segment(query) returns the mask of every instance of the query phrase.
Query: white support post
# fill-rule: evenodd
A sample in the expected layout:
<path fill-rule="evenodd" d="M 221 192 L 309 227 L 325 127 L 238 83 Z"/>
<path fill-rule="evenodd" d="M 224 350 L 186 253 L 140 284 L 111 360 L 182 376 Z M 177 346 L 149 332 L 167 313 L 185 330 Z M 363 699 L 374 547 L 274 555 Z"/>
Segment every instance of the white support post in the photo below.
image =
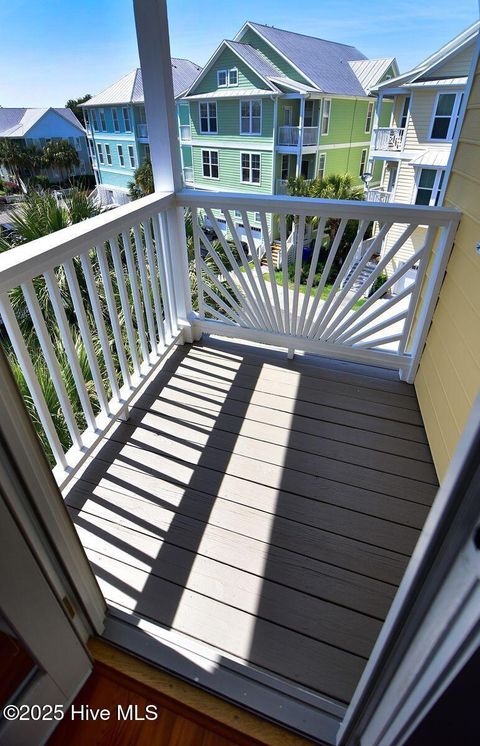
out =
<path fill-rule="evenodd" d="M 173 86 L 166 0 L 134 0 L 135 19 L 144 92 L 147 124 L 149 132 L 156 135 L 150 138 L 150 148 L 155 190 L 159 192 L 177 192 L 183 187 L 180 150 L 178 138 L 178 127 Z M 169 255 L 178 318 L 174 320 L 174 326 L 182 328 L 184 341 L 191 341 L 191 323 L 192 313 L 186 254 L 185 229 L 183 210 L 172 208 L 167 214 L 168 232 L 168 245 L 163 248 Z"/>
<path fill-rule="evenodd" d="M 296 177 L 298 178 L 301 174 L 302 155 L 303 147 L 303 129 L 304 125 L 305 103 L 305 98 L 303 95 L 300 100 L 299 127 L 298 149 L 297 152 Z"/>
<path fill-rule="evenodd" d="M 381 108 L 383 101 L 383 94 L 380 94 L 377 99 L 376 104 L 374 111 L 374 115 L 372 131 L 370 152 L 375 149 L 376 145 L 377 130 L 379 126 L 379 122 L 380 118 Z"/>

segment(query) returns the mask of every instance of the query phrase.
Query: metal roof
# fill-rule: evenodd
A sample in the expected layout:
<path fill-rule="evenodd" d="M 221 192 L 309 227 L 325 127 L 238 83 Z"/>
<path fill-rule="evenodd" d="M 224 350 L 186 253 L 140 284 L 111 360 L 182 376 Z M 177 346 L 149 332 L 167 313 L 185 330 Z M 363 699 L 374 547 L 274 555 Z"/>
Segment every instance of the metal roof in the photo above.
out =
<path fill-rule="evenodd" d="M 256 31 L 287 59 L 303 75 L 322 92 L 341 95 L 365 96 L 365 91 L 349 63 L 355 60 L 365 60 L 366 56 L 355 47 L 255 23 L 248 21 L 248 25 Z"/>
<path fill-rule="evenodd" d="M 409 88 L 422 88 L 420 87 L 432 88 L 448 86 L 461 86 L 466 85 L 468 78 L 466 77 L 455 77 L 453 78 L 443 79 L 427 80 L 423 80 L 413 83 L 409 83 Z"/>
<path fill-rule="evenodd" d="M 267 79 L 273 77 L 285 77 L 283 73 L 276 67 L 258 50 L 248 44 L 227 40 L 226 44 L 232 49 L 253 69 L 261 76 Z"/>
<path fill-rule="evenodd" d="M 68 121 L 83 132 L 84 128 L 71 110 L 67 108 L 56 108 L 52 107 L 40 108 L 8 108 L 0 107 L 0 137 L 4 137 L 21 138 L 26 136 L 31 128 L 49 111 L 53 111 Z"/>
<path fill-rule="evenodd" d="M 430 149 L 425 151 L 410 162 L 410 165 L 416 167 L 425 166 L 423 167 L 429 166 L 439 168 L 446 167 L 451 149 L 438 150 Z"/>
<path fill-rule="evenodd" d="M 135 103 L 144 103 L 144 98 L 143 85 L 141 69 L 137 68 L 132 71 L 92 98 L 83 104 L 84 107 L 107 105 Z M 176 58 L 172 58 L 172 72 L 174 92 L 175 97 L 181 95 L 191 84 L 201 71 L 201 67 L 189 60 Z"/>
<path fill-rule="evenodd" d="M 228 98 L 238 98 L 260 96 L 271 96 L 276 94 L 273 90 L 248 87 L 249 88 L 224 88 L 216 90 L 212 92 L 207 92 L 199 94 L 189 95 L 185 98 L 189 100 Z"/>
<path fill-rule="evenodd" d="M 363 88 L 366 94 L 369 94 L 372 88 L 379 82 L 390 66 L 393 65 L 395 70 L 397 70 L 396 60 L 393 56 L 389 58 L 377 59 L 354 60 L 349 63 L 352 69 Z"/>

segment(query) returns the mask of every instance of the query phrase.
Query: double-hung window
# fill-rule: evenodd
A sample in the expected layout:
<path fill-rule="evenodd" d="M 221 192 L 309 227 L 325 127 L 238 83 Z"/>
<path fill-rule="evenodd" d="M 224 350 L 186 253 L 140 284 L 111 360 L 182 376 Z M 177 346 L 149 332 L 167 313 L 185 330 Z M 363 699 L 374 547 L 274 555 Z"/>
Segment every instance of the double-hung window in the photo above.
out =
<path fill-rule="evenodd" d="M 200 122 L 200 133 L 217 133 L 217 106 L 216 102 L 202 103 L 199 104 Z"/>
<path fill-rule="evenodd" d="M 101 164 L 104 164 L 104 155 L 103 148 L 102 144 L 98 143 L 97 144 L 97 148 L 99 160 Z"/>
<path fill-rule="evenodd" d="M 84 109 L 84 120 L 87 131 L 90 129 L 90 124 L 88 110 Z"/>
<path fill-rule="evenodd" d="M 110 146 L 109 144 L 105 144 L 105 150 L 107 162 L 108 165 L 112 165 L 112 159 Z"/>
<path fill-rule="evenodd" d="M 260 154 L 241 153 L 241 181 L 245 183 L 260 184 L 261 178 L 261 163 Z"/>
<path fill-rule="evenodd" d="M 105 113 L 103 109 L 100 109 L 99 112 L 100 121 L 101 129 L 102 131 L 106 131 L 107 128 L 106 125 Z"/>
<path fill-rule="evenodd" d="M 122 110 L 123 119 L 124 123 L 124 128 L 126 132 L 130 132 L 131 130 L 131 124 L 130 115 L 128 107 L 123 107 Z"/>
<path fill-rule="evenodd" d="M 123 146 L 121 145 L 117 145 L 118 155 L 119 163 L 121 167 L 124 167 L 125 165 L 125 160 L 123 150 Z"/>
<path fill-rule="evenodd" d="M 136 160 L 135 155 L 134 146 L 130 145 L 128 147 L 129 160 L 131 168 L 136 168 Z"/>
<path fill-rule="evenodd" d="M 373 116 L 374 106 L 374 102 L 368 102 L 365 126 L 365 133 L 370 133 L 371 131 Z"/>
<path fill-rule="evenodd" d="M 324 179 L 325 175 L 326 163 L 326 155 L 325 153 L 321 153 L 318 157 L 318 165 L 317 178 L 322 179 Z"/>
<path fill-rule="evenodd" d="M 217 73 L 217 87 L 226 87 L 227 85 L 228 75 L 228 71 L 226 70 L 218 70 Z"/>
<path fill-rule="evenodd" d="M 228 71 L 228 85 L 231 86 L 237 86 L 238 84 L 238 70 L 235 68 L 233 68 Z"/>
<path fill-rule="evenodd" d="M 329 131 L 329 124 L 331 109 L 331 99 L 324 99 L 323 104 L 321 126 L 321 135 L 327 135 Z"/>
<path fill-rule="evenodd" d="M 400 121 L 400 127 L 401 129 L 405 129 L 407 124 L 408 114 L 409 113 L 411 97 L 410 96 L 406 96 L 404 100 L 401 118 Z"/>
<path fill-rule="evenodd" d="M 116 108 L 112 108 L 112 116 L 114 131 L 119 133 L 120 129 L 119 120 L 118 116 L 118 112 Z"/>
<path fill-rule="evenodd" d="M 238 86 L 238 71 L 236 67 L 231 69 L 225 69 L 217 70 L 217 87 Z"/>
<path fill-rule="evenodd" d="M 91 110 L 91 116 L 93 125 L 93 129 L 94 131 L 98 131 L 98 122 L 97 113 L 95 109 Z"/>
<path fill-rule="evenodd" d="M 240 133 L 248 135 L 261 135 L 261 128 L 262 106 L 261 100 L 246 100 L 240 102 Z"/>
<path fill-rule="evenodd" d="M 202 150 L 202 160 L 203 176 L 207 178 L 213 178 L 217 179 L 219 176 L 218 151 L 210 150 Z"/>
<path fill-rule="evenodd" d="M 362 149 L 361 153 L 360 164 L 359 172 L 359 176 L 362 177 L 364 173 L 367 159 L 367 149 Z"/>
<path fill-rule="evenodd" d="M 431 168 L 422 168 L 417 177 L 417 192 L 415 200 L 415 204 L 420 205 L 427 205 L 434 206 L 438 204 L 440 194 L 442 187 L 445 171 Z"/>
<path fill-rule="evenodd" d="M 313 100 L 305 100 L 304 121 L 304 127 L 310 127 L 314 126 L 314 104 Z"/>
<path fill-rule="evenodd" d="M 440 93 L 437 97 L 431 131 L 430 138 L 433 140 L 452 140 L 455 131 L 462 99 L 462 93 Z"/>

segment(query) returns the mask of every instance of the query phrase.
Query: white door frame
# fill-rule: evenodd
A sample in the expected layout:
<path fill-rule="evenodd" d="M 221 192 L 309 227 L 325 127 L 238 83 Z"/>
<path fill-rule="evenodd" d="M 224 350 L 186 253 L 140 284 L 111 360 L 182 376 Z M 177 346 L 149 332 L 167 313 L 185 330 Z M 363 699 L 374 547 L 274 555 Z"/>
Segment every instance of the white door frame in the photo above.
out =
<path fill-rule="evenodd" d="M 480 525 L 480 396 L 478 396 L 443 483 L 440 488 L 391 608 L 339 731 L 337 742 L 338 746 L 399 746 L 404 743 L 442 694 L 480 644 L 480 551 L 474 542 L 474 536 Z"/>

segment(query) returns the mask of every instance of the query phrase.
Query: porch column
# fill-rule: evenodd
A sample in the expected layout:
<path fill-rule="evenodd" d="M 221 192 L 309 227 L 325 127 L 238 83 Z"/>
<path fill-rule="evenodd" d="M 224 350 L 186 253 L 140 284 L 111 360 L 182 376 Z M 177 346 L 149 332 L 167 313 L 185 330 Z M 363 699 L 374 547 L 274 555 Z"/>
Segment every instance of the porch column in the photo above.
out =
<path fill-rule="evenodd" d="M 175 100 L 174 96 L 166 0 L 134 0 L 134 10 L 140 62 L 142 72 L 146 117 L 149 137 L 155 192 L 178 192 L 183 186 Z M 183 331 L 183 341 L 192 341 L 191 323 L 193 319 L 189 279 L 184 216 L 183 207 L 172 207 L 167 212 L 167 238 L 165 250 L 171 263 L 178 325 Z"/>
<path fill-rule="evenodd" d="M 296 177 L 298 178 L 301 174 L 302 151 L 303 149 L 303 128 L 304 124 L 305 104 L 305 98 L 303 95 L 300 100 L 299 127 L 299 136 L 297 154 Z"/>
<path fill-rule="evenodd" d="M 381 108 L 383 101 L 383 94 L 379 94 L 377 98 L 376 105 L 374 111 L 374 115 L 372 131 L 372 138 L 371 149 L 376 149 L 376 144 L 377 130 L 379 125 L 379 121 Z"/>

